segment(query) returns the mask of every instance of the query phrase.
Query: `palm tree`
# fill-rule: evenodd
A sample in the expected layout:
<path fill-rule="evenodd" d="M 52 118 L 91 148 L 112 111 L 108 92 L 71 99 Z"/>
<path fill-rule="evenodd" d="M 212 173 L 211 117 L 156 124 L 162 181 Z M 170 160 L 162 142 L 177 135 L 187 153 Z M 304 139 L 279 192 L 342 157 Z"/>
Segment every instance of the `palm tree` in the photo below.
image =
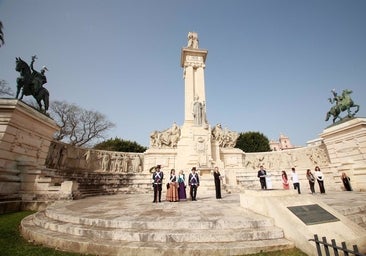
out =
<path fill-rule="evenodd" d="M 3 29 L 3 25 L 1 21 L 0 22 L 0 48 L 3 44 L 4 46 L 5 41 L 4 40 L 4 35 L 2 29 Z"/>

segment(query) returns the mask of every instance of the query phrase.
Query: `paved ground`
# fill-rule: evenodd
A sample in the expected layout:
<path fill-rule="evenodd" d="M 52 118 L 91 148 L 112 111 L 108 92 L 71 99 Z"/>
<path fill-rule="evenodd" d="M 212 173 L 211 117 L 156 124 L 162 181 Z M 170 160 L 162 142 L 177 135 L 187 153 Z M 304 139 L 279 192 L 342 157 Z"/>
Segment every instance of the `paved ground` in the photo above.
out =
<path fill-rule="evenodd" d="M 223 193 L 223 198 L 219 200 L 215 199 L 214 191 L 203 194 L 198 191 L 197 201 L 168 202 L 164 200 L 160 203 L 153 203 L 153 194 L 124 194 L 93 197 L 67 202 L 58 202 L 47 208 L 45 212 L 40 212 L 27 218 L 22 221 L 23 234 L 27 239 L 36 241 L 51 247 L 55 247 L 70 251 L 100 255 L 159 255 L 163 256 L 172 254 L 185 255 L 241 255 L 263 251 L 288 249 L 294 246 L 292 242 L 284 238 L 282 230 L 274 226 L 270 219 L 241 207 L 239 194 L 235 193 L 231 194 Z M 357 217 L 352 221 L 361 220 L 364 228 L 366 221 L 366 192 L 336 192 L 328 191 L 327 194 L 321 194 L 309 195 L 316 197 L 345 215 L 352 214 Z M 299 199 L 310 196 L 305 194 L 298 195 Z M 266 193 L 271 191 L 262 191 Z"/>
<path fill-rule="evenodd" d="M 170 220 L 198 216 L 204 219 L 204 216 L 225 216 L 229 211 L 232 215 L 235 211 L 239 215 L 243 213 L 248 214 L 251 213 L 240 207 L 239 194 L 227 194 L 223 193 L 223 198 L 220 200 L 215 199 L 214 191 L 210 193 L 203 194 L 198 191 L 197 201 L 190 200 L 178 202 L 169 202 L 163 199 L 161 203 L 152 203 L 153 199 L 153 194 L 142 194 L 132 195 L 134 194 L 92 197 L 81 200 L 73 201 L 64 205 L 64 207 L 56 207 L 52 210 L 61 214 L 74 216 L 77 211 L 78 218 L 82 218 L 84 214 L 86 218 L 110 219 L 114 218 L 126 220 L 131 219 L 138 219 L 142 221 L 151 221 L 152 216 L 158 216 L 162 218 L 159 220 Z M 321 200 L 335 209 L 345 215 L 352 214 L 352 212 L 365 212 L 366 208 L 366 192 L 329 191 L 325 194 L 314 194 L 314 197 Z M 304 194 L 300 194 L 298 199 L 300 199 Z M 123 216 L 119 215 L 123 212 Z"/>

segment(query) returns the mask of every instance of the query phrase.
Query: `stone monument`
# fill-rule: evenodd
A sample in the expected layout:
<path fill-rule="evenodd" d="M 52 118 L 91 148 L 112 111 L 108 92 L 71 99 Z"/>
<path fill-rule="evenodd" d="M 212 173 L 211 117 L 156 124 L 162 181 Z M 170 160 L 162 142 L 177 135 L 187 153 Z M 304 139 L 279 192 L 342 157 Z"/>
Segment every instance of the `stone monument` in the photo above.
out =
<path fill-rule="evenodd" d="M 160 164 L 164 170 L 174 168 L 180 170 L 188 171 L 195 165 L 202 176 L 210 173 L 214 166 L 224 167 L 224 165 L 221 159 L 223 152 L 220 152 L 220 148 L 230 149 L 236 153 L 243 154 L 241 150 L 233 148 L 238 137 L 238 133 L 224 129 L 218 123 L 213 129 L 209 123 L 207 117 L 205 86 L 204 72 L 206 65 L 207 50 L 199 48 L 198 34 L 194 32 L 189 32 L 187 46 L 182 48 L 181 53 L 181 67 L 183 68 L 184 90 L 184 124 L 180 127 L 174 122 L 171 128 L 161 131 L 155 131 L 150 134 L 150 147 L 145 153 L 144 171 L 148 170 L 153 166 Z"/>
<path fill-rule="evenodd" d="M 0 117 L 2 121 L 0 125 L 0 212 L 6 212 L 14 210 L 15 207 L 20 207 L 17 202 L 22 201 L 23 205 L 27 201 L 31 201 L 41 195 L 46 195 L 50 193 L 49 190 L 43 188 L 39 175 L 45 167 L 45 163 L 49 148 L 51 142 L 54 134 L 59 128 L 55 122 L 47 116 L 37 111 L 19 100 L 13 99 L 0 99 Z"/>

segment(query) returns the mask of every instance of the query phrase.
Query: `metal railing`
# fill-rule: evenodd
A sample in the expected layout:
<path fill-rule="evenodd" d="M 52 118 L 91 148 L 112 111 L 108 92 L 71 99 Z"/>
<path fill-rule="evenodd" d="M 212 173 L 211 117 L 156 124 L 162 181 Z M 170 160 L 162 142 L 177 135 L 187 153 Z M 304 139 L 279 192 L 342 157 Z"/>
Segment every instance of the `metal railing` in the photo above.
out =
<path fill-rule="evenodd" d="M 357 245 L 353 245 L 353 250 L 348 249 L 345 242 L 341 242 L 341 247 L 336 245 L 336 243 L 335 239 L 331 239 L 331 243 L 328 243 L 326 237 L 322 237 L 322 240 L 319 240 L 317 234 L 314 234 L 314 239 L 309 239 L 309 241 L 313 241 L 316 243 L 316 247 L 318 255 L 318 256 L 322 256 L 323 254 L 322 255 L 321 245 L 323 246 L 325 255 L 330 256 L 330 251 L 333 250 L 333 254 L 331 255 L 339 256 L 339 250 L 341 253 L 342 251 L 344 256 L 348 256 L 352 255 L 357 256 L 366 256 L 366 255 L 359 252 Z"/>

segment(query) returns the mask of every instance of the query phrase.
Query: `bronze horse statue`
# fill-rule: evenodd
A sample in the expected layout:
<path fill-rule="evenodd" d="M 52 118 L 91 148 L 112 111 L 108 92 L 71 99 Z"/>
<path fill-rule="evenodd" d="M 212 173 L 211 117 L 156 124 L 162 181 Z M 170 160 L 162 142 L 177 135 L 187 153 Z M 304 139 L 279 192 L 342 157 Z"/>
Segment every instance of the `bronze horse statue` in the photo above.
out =
<path fill-rule="evenodd" d="M 27 63 L 20 58 L 21 57 L 16 58 L 16 65 L 15 70 L 19 72 L 20 76 L 17 79 L 17 87 L 16 98 L 18 98 L 21 91 L 21 94 L 19 99 L 22 100 L 23 96 L 27 96 L 32 95 L 38 103 L 40 111 L 45 113 L 49 107 L 49 93 L 47 89 L 42 86 L 46 81 L 45 77 L 42 71 L 42 74 L 34 70 L 33 69 L 33 63 L 36 57 L 37 56 L 32 56 L 32 67 L 33 73 Z M 43 109 L 42 106 L 42 100 L 43 102 Z"/>
<path fill-rule="evenodd" d="M 330 103 L 336 103 L 336 105 L 332 106 L 330 110 L 327 112 L 325 121 L 329 120 L 330 116 L 333 116 L 333 123 L 335 123 L 338 117 L 340 120 L 344 119 L 339 116 L 341 112 L 347 111 L 347 117 L 350 118 L 355 116 L 355 115 L 359 110 L 359 105 L 355 104 L 354 103 L 350 96 L 352 92 L 352 90 L 351 90 L 346 89 L 342 91 L 342 95 L 338 96 L 335 92 L 336 91 L 332 90 L 334 97 L 333 99 L 329 98 Z M 351 112 L 351 108 L 356 108 L 353 113 Z"/>

